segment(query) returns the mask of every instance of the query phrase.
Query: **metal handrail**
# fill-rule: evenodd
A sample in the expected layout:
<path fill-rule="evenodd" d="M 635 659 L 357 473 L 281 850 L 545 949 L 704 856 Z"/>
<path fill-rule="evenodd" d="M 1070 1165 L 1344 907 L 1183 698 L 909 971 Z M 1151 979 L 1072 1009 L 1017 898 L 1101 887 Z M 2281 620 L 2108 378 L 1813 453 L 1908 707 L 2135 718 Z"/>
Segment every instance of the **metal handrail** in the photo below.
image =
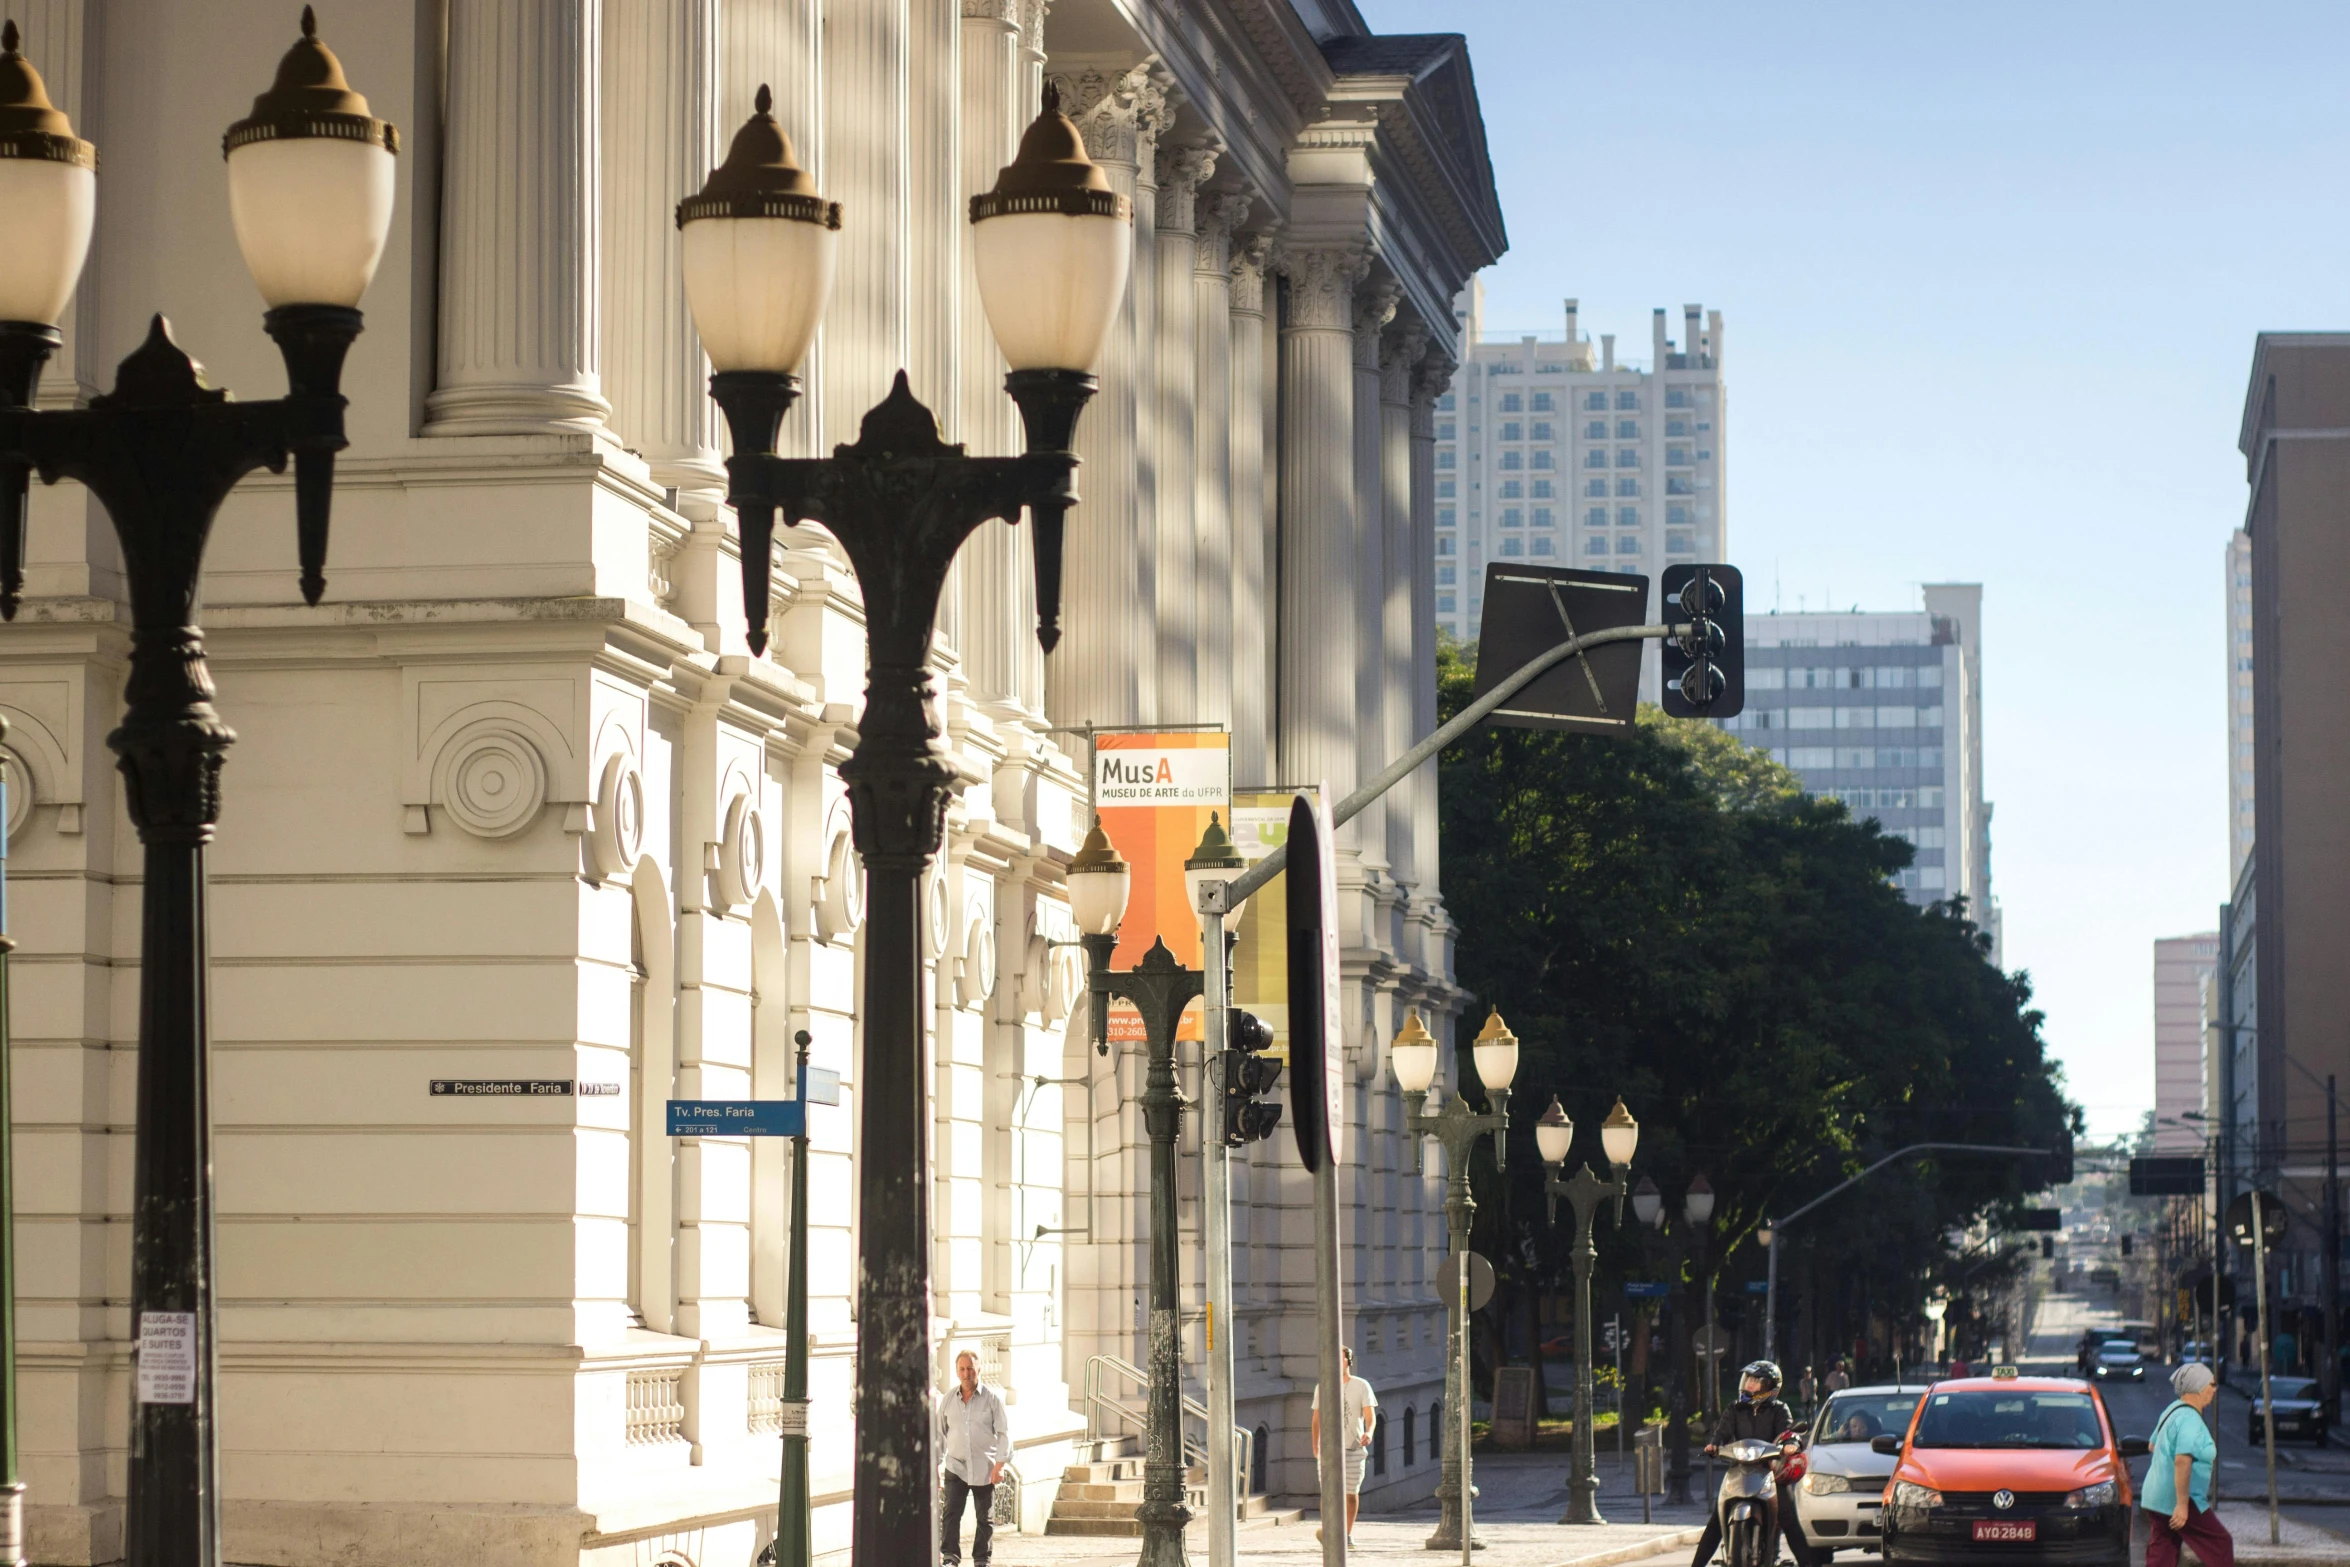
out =
<path fill-rule="evenodd" d="M 1133 1364 L 1113 1355 L 1095 1354 L 1087 1360 L 1083 1390 L 1089 1439 L 1106 1434 L 1097 1425 L 1096 1414 L 1113 1415 L 1122 1426 L 1132 1427 L 1147 1435 L 1146 1418 L 1103 1391 L 1101 1373 L 1105 1369 L 1135 1384 L 1148 1388 L 1149 1374 Z M 1200 1421 L 1203 1435 L 1195 1442 L 1187 1430 L 1179 1433 L 1182 1456 L 1187 1469 L 1193 1462 L 1206 1465 L 1205 1432 L 1209 1411 L 1198 1401 L 1185 1394 L 1180 1399 L 1182 1416 Z M 1239 1478 L 1234 1493 L 1242 1498 L 1250 1494 L 1249 1481 L 1254 1473 L 1253 1459 L 1254 1433 L 1239 1424 L 1234 1425 L 1236 1466 Z"/>

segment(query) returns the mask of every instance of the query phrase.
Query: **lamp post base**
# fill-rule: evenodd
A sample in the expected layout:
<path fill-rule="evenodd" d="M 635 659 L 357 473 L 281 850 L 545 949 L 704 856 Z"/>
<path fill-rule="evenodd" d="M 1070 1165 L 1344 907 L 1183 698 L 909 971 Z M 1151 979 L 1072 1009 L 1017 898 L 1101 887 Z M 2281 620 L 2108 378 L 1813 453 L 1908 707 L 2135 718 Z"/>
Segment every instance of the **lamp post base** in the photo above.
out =
<path fill-rule="evenodd" d="M 1606 1521 L 1598 1512 L 1596 1502 L 1599 1483 L 1596 1477 L 1579 1477 L 1572 1482 L 1570 1488 L 1570 1504 L 1566 1514 L 1558 1520 L 1561 1525 L 1604 1525 Z"/>
<path fill-rule="evenodd" d="M 1436 1531 L 1423 1543 L 1427 1550 L 1458 1552 L 1461 1548 L 1462 1522 L 1461 1490 L 1462 1473 L 1455 1463 L 1448 1460 L 1437 1493 L 1441 1515 Z M 1471 1549 L 1484 1549 L 1487 1543 L 1471 1530 Z M 1479 1494 L 1472 1483 L 1468 1492 L 1472 1502 Z"/>

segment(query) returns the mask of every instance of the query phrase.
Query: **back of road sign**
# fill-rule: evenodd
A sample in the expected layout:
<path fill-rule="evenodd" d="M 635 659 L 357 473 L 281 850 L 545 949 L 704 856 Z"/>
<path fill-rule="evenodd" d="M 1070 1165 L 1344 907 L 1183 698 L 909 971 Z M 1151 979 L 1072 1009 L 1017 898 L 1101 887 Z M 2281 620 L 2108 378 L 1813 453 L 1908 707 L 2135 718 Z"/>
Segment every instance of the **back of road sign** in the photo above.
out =
<path fill-rule="evenodd" d="M 1293 803 L 1287 841 L 1286 887 L 1292 1119 L 1301 1156 L 1308 1171 L 1317 1171 L 1336 1154 L 1335 1126 L 1341 1124 L 1342 1098 L 1340 979 L 1334 848 L 1330 824 L 1316 795 L 1300 793 Z"/>
<path fill-rule="evenodd" d="M 1491 1263 L 1479 1253 L 1469 1252 L 1469 1304 L 1472 1311 L 1480 1309 L 1491 1299 L 1495 1286 L 1495 1273 Z M 1460 1254 L 1448 1253 L 1440 1269 L 1439 1292 L 1448 1305 L 1458 1300 L 1460 1285 Z"/>
<path fill-rule="evenodd" d="M 1651 580 L 1644 575 L 1594 572 L 1496 562 L 1488 566 L 1478 641 L 1476 694 L 1480 694 L 1543 653 L 1575 637 L 1606 629 L 1644 624 Z M 1488 722 L 1503 726 L 1545 728 L 1622 737 L 1633 730 L 1643 641 L 1610 644 L 1569 658 L 1539 676 L 1494 713 Z"/>

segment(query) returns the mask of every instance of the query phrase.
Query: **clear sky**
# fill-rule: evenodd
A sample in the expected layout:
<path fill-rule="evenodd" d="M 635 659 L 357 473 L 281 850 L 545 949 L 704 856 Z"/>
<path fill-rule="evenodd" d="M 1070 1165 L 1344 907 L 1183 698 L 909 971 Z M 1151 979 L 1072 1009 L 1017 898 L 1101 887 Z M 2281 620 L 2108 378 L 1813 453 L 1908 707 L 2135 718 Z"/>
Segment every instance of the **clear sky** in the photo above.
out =
<path fill-rule="evenodd" d="M 1488 334 L 1562 331 L 1561 300 L 1578 296 L 1586 333 L 1614 332 L 1627 357 L 1647 357 L 1650 310 L 1698 302 L 1723 311 L 1730 558 L 1745 571 L 1751 608 L 1915 608 L 1919 582 L 1981 580 L 1985 589 L 1986 773 L 2008 966 L 2030 971 L 2073 1093 L 2099 1134 L 2128 1128 L 2151 1103 L 2153 939 L 2211 929 L 2226 895 L 2224 546 L 2247 498 L 2236 436 L 2255 332 L 2350 328 L 2350 5 L 2119 3 L 1565 3 L 1561 0 L 1357 0 L 1375 30 L 1467 34 L 1512 245 L 1486 278 Z"/>

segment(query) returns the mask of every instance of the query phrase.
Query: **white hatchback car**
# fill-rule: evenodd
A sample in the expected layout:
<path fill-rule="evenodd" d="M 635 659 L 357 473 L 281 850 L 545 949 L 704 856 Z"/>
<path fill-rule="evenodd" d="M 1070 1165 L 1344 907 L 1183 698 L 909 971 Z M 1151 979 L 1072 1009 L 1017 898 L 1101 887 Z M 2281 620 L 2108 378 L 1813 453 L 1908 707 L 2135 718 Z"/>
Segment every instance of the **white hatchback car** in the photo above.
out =
<path fill-rule="evenodd" d="M 1878 1551 L 1881 1543 L 1879 1524 L 1884 1488 L 1899 1459 L 1874 1452 L 1869 1444 L 1876 1436 L 1905 1433 L 1926 1387 L 1920 1383 L 1849 1388 L 1829 1395 L 1805 1436 L 1806 1473 L 1795 1489 L 1796 1513 L 1807 1542 L 1823 1560 L 1840 1550 Z"/>

